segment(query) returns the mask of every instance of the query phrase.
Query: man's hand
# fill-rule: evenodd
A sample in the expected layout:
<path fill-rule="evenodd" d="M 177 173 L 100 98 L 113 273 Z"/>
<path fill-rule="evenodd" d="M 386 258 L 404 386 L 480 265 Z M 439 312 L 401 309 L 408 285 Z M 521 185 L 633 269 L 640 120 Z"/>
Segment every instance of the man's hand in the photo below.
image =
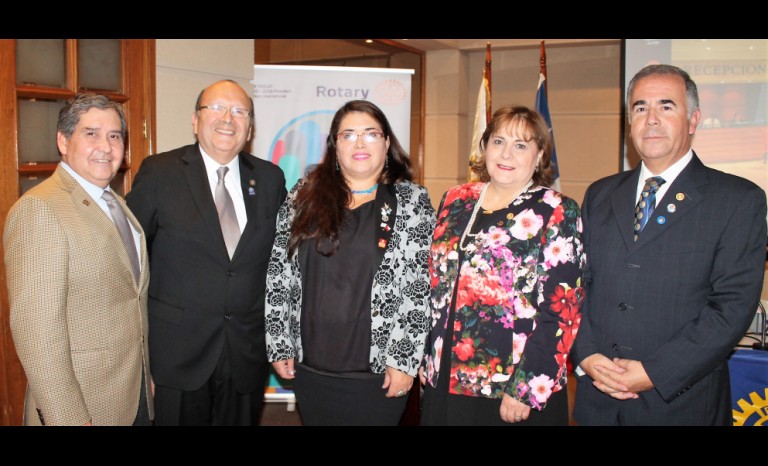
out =
<path fill-rule="evenodd" d="M 601 354 L 595 353 L 584 359 L 579 365 L 593 381 L 593 385 L 599 390 L 614 398 L 622 400 L 638 398 L 638 394 L 630 390 L 622 377 L 627 369 L 618 364 Z"/>

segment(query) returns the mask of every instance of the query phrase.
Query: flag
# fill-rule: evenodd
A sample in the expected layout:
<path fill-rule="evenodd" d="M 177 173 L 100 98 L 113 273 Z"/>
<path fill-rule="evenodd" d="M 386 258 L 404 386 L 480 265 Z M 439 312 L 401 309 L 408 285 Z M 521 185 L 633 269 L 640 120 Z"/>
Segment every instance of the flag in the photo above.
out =
<path fill-rule="evenodd" d="M 473 128 L 472 144 L 470 151 L 468 176 L 467 181 L 472 182 L 479 181 L 476 173 L 471 170 L 471 167 L 474 162 L 478 161 L 481 156 L 479 152 L 479 144 L 483 134 L 491 117 L 491 90 L 490 92 L 491 81 L 490 72 L 491 68 L 490 43 L 487 43 L 486 60 L 478 96 Z"/>
<path fill-rule="evenodd" d="M 541 41 L 540 66 L 540 71 L 535 106 L 536 111 L 542 115 L 549 129 L 552 142 L 551 164 L 553 168 L 554 180 L 552 187 L 555 191 L 560 191 L 560 181 L 559 166 L 557 162 L 554 135 L 548 105 L 546 75 L 546 55 L 544 47 L 544 41 Z"/>

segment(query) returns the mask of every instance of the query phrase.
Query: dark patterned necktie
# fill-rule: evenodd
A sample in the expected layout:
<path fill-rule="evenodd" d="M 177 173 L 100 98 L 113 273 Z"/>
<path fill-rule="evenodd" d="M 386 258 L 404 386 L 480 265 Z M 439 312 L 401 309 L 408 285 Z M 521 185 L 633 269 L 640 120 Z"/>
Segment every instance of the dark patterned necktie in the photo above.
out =
<path fill-rule="evenodd" d="M 656 200 L 656 194 L 661 185 L 666 182 L 662 177 L 657 176 L 646 179 L 645 184 L 635 210 L 634 223 L 634 241 L 637 241 L 639 233 L 642 231 L 655 208 Z"/>
<path fill-rule="evenodd" d="M 224 177 L 230 168 L 223 166 L 217 169 L 218 181 L 215 190 L 215 202 L 220 221 L 220 224 L 227 249 L 230 258 L 232 258 L 240 238 L 241 233 L 237 219 L 233 202 L 225 186 Z"/>

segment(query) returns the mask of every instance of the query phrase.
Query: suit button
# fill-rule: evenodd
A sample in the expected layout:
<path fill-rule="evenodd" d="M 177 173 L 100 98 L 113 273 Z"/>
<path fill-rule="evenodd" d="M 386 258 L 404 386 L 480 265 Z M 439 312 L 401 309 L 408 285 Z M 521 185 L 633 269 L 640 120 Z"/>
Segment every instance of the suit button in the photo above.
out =
<path fill-rule="evenodd" d="M 618 352 L 618 345 L 613 343 L 612 348 L 614 352 Z"/>
<path fill-rule="evenodd" d="M 229 271 L 227 273 L 228 278 L 229 277 L 233 277 L 235 274 L 235 272 Z"/>
<path fill-rule="evenodd" d="M 622 311 L 626 311 L 628 309 L 628 305 L 627 304 L 622 302 L 618 305 L 618 309 Z"/>
<path fill-rule="evenodd" d="M 232 316 L 230 314 L 226 314 L 225 316 L 224 314 L 224 318 L 227 320 L 231 320 Z"/>

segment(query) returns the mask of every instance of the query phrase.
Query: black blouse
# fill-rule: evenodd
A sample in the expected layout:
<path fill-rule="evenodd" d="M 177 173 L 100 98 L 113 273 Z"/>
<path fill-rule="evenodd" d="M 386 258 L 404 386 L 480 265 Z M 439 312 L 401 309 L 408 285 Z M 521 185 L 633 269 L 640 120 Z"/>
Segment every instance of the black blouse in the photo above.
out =
<path fill-rule="evenodd" d="M 303 364 L 311 368 L 334 373 L 370 372 L 371 324 L 371 291 L 375 269 L 375 225 L 376 221 L 375 202 L 371 201 L 345 213 L 345 219 L 340 232 L 338 249 L 333 256 L 324 256 L 316 250 L 314 240 L 304 241 L 299 248 L 299 258 L 303 283 L 301 326 L 301 335 L 304 352 Z"/>

